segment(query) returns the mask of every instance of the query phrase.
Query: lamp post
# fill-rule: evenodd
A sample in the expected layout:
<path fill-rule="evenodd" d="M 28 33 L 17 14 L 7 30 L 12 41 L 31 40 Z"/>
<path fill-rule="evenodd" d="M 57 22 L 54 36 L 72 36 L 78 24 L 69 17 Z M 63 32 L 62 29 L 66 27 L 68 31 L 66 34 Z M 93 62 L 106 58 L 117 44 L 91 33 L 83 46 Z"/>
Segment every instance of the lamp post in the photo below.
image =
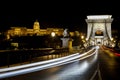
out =
<path fill-rule="evenodd" d="M 82 46 L 85 47 L 84 43 L 85 45 L 85 36 L 83 35 L 81 35 Z"/>

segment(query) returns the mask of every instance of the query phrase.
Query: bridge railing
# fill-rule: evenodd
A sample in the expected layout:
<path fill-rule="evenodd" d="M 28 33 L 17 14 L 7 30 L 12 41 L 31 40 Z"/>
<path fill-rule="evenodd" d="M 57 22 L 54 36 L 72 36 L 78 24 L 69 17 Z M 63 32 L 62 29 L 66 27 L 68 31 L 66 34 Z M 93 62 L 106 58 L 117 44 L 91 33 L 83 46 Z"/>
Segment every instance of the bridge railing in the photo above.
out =
<path fill-rule="evenodd" d="M 68 53 L 68 49 L 64 49 L 62 48 L 54 50 L 51 48 L 42 48 L 38 49 L 25 49 L 11 50 L 0 50 L 0 67 L 5 67 L 3 66 L 10 67 L 10 65 L 15 64 L 21 63 L 19 64 L 21 64 L 25 62 L 30 62 L 31 63 L 34 58 L 40 57 L 53 54 L 57 54 Z M 69 54 L 64 54 L 67 55 Z"/>

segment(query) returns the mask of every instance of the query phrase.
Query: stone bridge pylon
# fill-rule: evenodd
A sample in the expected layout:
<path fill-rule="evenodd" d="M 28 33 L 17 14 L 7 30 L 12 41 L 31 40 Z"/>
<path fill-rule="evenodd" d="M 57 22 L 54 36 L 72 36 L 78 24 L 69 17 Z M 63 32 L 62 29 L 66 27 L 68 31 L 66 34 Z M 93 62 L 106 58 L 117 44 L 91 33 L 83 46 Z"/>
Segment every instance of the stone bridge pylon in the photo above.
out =
<path fill-rule="evenodd" d="M 111 45 L 112 39 L 111 28 L 111 24 L 113 20 L 114 19 L 110 17 L 112 17 L 112 15 L 89 15 L 88 14 L 87 19 L 85 19 L 87 23 L 87 38 L 86 39 L 90 46 L 91 45 L 99 45 L 97 44 L 106 45 Z"/>

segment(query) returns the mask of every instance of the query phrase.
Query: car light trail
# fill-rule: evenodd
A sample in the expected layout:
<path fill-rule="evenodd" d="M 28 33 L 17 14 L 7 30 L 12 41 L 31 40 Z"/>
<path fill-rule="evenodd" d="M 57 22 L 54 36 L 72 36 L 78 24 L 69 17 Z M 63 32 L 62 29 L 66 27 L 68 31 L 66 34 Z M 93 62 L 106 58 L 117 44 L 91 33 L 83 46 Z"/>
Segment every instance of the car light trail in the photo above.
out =
<path fill-rule="evenodd" d="M 68 58 L 73 57 L 77 55 L 79 55 L 79 53 L 78 53 L 64 57 L 50 60 L 38 62 L 29 64 L 27 64 L 19 66 L 12 67 L 8 68 L 0 69 L 0 72 L 2 72 L 14 70 L 18 69 L 25 68 L 33 66 L 41 65 L 49 63 L 54 62 Z"/>
<path fill-rule="evenodd" d="M 9 70 L 13 70 L 14 71 L 6 72 L 2 72 L 3 71 L 7 71 L 7 69 L 1 69 L 2 70 L 0 75 L 0 78 L 4 78 L 14 76 L 28 73 L 33 72 L 40 70 L 41 70 L 53 67 L 58 66 L 69 63 L 80 60 L 82 60 L 95 54 L 97 50 L 96 51 L 88 55 L 87 53 L 89 52 L 89 51 L 81 55 L 77 55 L 79 54 L 77 52 L 75 57 L 75 54 L 74 56 L 65 58 L 52 60 L 44 62 L 41 63 L 42 65 L 33 66 L 33 64 L 36 65 L 34 64 L 41 64 L 39 63 L 36 63 L 25 65 L 23 65 L 19 67 L 20 66 L 9 68 L 8 69 Z M 12 69 L 17 69 L 22 67 L 23 68 L 25 69 L 15 70 Z M 23 67 L 28 67 L 28 65 L 32 67 L 27 68 L 25 68 Z M 43 64 L 45 63 L 46 63 L 48 64 Z"/>

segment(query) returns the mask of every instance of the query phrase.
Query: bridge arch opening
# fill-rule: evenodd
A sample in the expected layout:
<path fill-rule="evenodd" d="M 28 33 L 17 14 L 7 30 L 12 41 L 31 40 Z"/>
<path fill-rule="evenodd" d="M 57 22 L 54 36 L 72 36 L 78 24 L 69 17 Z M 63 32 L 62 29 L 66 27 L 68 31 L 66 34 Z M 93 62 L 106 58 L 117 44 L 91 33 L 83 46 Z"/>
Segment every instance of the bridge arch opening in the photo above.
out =
<path fill-rule="evenodd" d="M 102 30 L 98 30 L 95 32 L 95 36 L 103 36 L 103 31 Z"/>

